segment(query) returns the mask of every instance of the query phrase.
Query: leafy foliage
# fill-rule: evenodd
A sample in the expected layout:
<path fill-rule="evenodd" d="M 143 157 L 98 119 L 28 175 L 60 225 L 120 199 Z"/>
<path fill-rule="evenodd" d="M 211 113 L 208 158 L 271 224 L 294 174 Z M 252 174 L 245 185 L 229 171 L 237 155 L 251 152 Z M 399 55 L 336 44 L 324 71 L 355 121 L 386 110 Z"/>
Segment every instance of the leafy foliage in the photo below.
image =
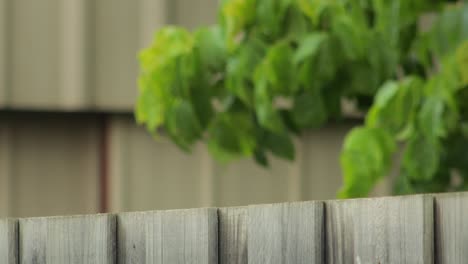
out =
<path fill-rule="evenodd" d="M 388 174 L 398 149 L 402 151 L 400 173 L 394 189 L 398 193 L 448 190 L 468 187 L 468 4 L 450 1 L 406 0 L 224 0 L 220 7 L 218 24 L 191 32 L 173 25 L 162 29 L 156 34 L 153 44 L 140 54 L 141 74 L 139 79 L 140 95 L 136 109 L 137 120 L 155 134 L 161 126 L 178 146 L 188 151 L 197 140 L 205 141 L 213 155 L 221 160 L 252 156 L 259 164 L 268 165 L 268 156 L 273 155 L 290 160 L 294 159 L 293 137 L 307 129 L 321 127 L 329 121 L 343 119 L 341 105 L 343 99 L 353 101 L 359 109 L 367 113 L 364 124 L 352 130 L 345 139 L 341 159 L 344 176 L 344 186 L 340 192 L 341 197 L 366 196 L 379 179 Z M 450 178 L 455 174 L 467 180 L 459 186 L 452 186 Z M 421 22 L 433 16 L 433 22 Z"/>

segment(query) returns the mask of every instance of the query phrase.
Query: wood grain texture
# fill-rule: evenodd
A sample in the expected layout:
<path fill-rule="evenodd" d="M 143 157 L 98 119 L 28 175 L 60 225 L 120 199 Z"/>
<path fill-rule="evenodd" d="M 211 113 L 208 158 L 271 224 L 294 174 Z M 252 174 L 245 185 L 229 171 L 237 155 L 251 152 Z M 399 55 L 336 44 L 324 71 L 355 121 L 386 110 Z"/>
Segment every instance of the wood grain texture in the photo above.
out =
<path fill-rule="evenodd" d="M 327 255 L 328 263 L 433 263 L 433 199 L 428 196 L 407 196 L 399 197 L 330 201 L 326 202 L 327 236 Z"/>
<path fill-rule="evenodd" d="M 116 236 L 116 225 L 115 216 L 109 215 L 91 215 L 89 216 L 55 217 L 47 218 L 38 218 L 20 219 L 20 233 L 19 237 L 20 249 L 20 263 L 29 264 L 62 264 L 66 263 L 75 264 L 81 263 L 90 264 L 114 264 L 116 259 Z"/>
<path fill-rule="evenodd" d="M 445 264 L 467 263 L 468 259 L 468 193 L 455 193 L 451 194 L 436 195 L 435 210 L 435 241 L 436 263 Z"/>
<path fill-rule="evenodd" d="M 217 232 L 218 234 L 217 209 L 211 208 L 198 209 L 144 212 L 138 213 L 126 213 L 118 215 L 118 240 L 119 250 L 118 263 L 157 263 L 166 264 L 191 263 L 196 264 L 201 263 L 214 264 L 218 262 Z"/>
<path fill-rule="evenodd" d="M 222 208 L 218 209 L 219 233 L 218 242 L 219 240 L 219 259 L 222 264 L 248 264 L 247 237 L 247 224 L 248 220 L 247 215 L 248 210 L 247 207 L 237 207 L 235 208 Z"/>
<path fill-rule="evenodd" d="M 298 203 L 280 204 L 254 206 L 248 208 L 248 263 L 254 264 L 267 263 L 273 264 L 278 263 L 307 263 L 311 264 L 316 263 L 323 263 L 324 251 L 324 210 L 323 203 L 319 202 L 302 202 Z"/>
<path fill-rule="evenodd" d="M 5 264 L 16 264 L 18 257 L 18 249 L 17 244 L 18 228 L 17 221 L 12 219 L 0 219 L 0 263 Z"/>

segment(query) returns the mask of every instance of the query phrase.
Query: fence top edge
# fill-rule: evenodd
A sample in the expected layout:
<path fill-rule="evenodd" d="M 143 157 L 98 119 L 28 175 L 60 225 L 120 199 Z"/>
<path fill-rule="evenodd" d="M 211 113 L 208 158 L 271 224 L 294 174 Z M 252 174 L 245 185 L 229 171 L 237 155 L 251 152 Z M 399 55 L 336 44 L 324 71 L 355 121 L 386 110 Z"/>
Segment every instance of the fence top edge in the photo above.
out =
<path fill-rule="evenodd" d="M 195 212 L 200 211 L 200 212 L 204 211 L 208 212 L 213 211 L 211 212 L 215 212 L 219 209 L 216 207 L 202 207 L 198 208 L 193 208 L 177 209 L 159 210 L 139 211 L 135 211 L 123 212 L 115 213 L 116 216 L 121 216 L 134 215 L 143 214 L 162 213 L 178 213 Z"/>
<path fill-rule="evenodd" d="M 439 199 L 453 198 L 468 197 L 468 192 L 452 192 L 448 193 L 440 193 L 433 196 L 436 198 L 436 200 Z"/>
<path fill-rule="evenodd" d="M 217 211 L 233 210 L 245 210 L 249 208 L 249 205 L 245 205 L 247 206 L 240 206 L 224 207 L 220 207 L 216 208 L 219 210 Z"/>
<path fill-rule="evenodd" d="M 245 208 L 250 208 L 269 207 L 281 206 L 300 205 L 306 205 L 308 204 L 316 206 L 324 206 L 325 200 L 314 200 L 312 201 L 300 201 L 288 202 L 276 203 L 260 204 L 256 204 L 245 206 Z"/>
<path fill-rule="evenodd" d="M 115 216 L 115 214 L 107 213 L 102 213 L 98 214 L 90 214 L 74 215 L 54 216 L 48 216 L 34 217 L 14 218 L 10 218 L 16 220 L 20 222 L 27 221 L 48 220 L 62 220 L 77 219 L 100 218 L 104 218 L 113 219 Z"/>
<path fill-rule="evenodd" d="M 12 218 L 8 217 L 6 218 L 0 218 L 0 223 L 14 223 L 18 222 L 18 218 Z"/>
<path fill-rule="evenodd" d="M 0 218 L 0 222 L 9 221 L 17 222 L 33 220 L 62 219 L 87 218 L 106 217 L 110 219 L 114 219 L 120 216 L 125 216 L 135 214 L 174 212 L 195 212 L 197 211 L 218 212 L 231 209 L 236 210 L 247 210 L 248 208 L 252 208 L 268 206 L 289 205 L 311 204 L 322 205 L 324 206 L 349 202 L 363 202 L 375 200 L 394 200 L 409 199 L 419 197 L 423 199 L 444 199 L 458 197 L 468 197 L 468 192 L 452 192 L 448 193 L 436 193 L 420 194 L 397 196 L 388 196 L 364 198 L 343 199 L 333 200 L 296 201 L 292 202 L 256 204 L 243 206 L 225 207 L 209 207 L 193 208 L 179 209 L 161 210 L 139 211 L 127 212 L 92 214 L 58 216 L 45 216 L 37 217 L 15 218 L 14 217 Z"/>
<path fill-rule="evenodd" d="M 345 203 L 357 203 L 361 202 L 363 203 L 373 201 L 381 201 L 383 200 L 394 201 L 412 199 L 419 198 L 424 200 L 425 199 L 432 199 L 438 195 L 430 194 L 416 194 L 414 195 L 392 196 L 373 197 L 365 198 L 358 198 L 344 199 L 330 200 L 326 200 L 324 201 L 326 205 L 338 204 Z"/>

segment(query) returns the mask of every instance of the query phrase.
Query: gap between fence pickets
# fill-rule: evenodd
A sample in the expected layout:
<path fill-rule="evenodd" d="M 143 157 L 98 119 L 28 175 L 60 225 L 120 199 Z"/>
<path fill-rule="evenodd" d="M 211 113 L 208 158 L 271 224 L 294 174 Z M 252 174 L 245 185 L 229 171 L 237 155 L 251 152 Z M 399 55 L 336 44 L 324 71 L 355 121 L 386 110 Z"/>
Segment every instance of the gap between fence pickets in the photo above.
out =
<path fill-rule="evenodd" d="M 0 263 L 13 264 L 18 263 L 18 248 L 19 248 L 17 244 L 18 226 L 17 220 L 11 219 L 0 219 Z"/>
<path fill-rule="evenodd" d="M 451 193 L 375 198 L 254 205 L 243 207 L 208 208 L 78 216 L 11 219 L 0 219 L 0 263 L 17 263 L 28 248 L 18 249 L 21 245 L 20 240 L 27 238 L 27 232 L 38 231 L 27 227 L 27 223 L 44 222 L 51 223 L 51 229 L 64 230 L 80 235 L 77 230 L 71 231 L 66 228 L 87 228 L 76 219 L 88 219 L 88 226 L 92 226 L 93 218 L 107 217 L 116 224 L 112 225 L 101 222 L 101 228 L 96 234 L 115 241 L 111 243 L 113 258 L 119 257 L 119 243 L 123 238 L 120 224 L 122 216 L 142 215 L 171 215 L 161 222 L 159 232 L 174 232 L 186 232 L 204 237 L 216 236 L 208 242 L 213 251 L 210 256 L 209 246 L 205 255 L 201 254 L 196 255 L 205 259 L 210 263 L 261 263 L 265 261 L 272 263 L 281 263 L 286 260 L 315 257 L 310 263 L 315 263 L 319 258 L 326 263 L 344 263 L 348 257 L 363 263 L 369 260 L 384 263 L 395 261 L 413 261 L 425 263 L 463 263 L 468 257 L 468 221 L 468 193 Z M 150 222 L 142 218 L 138 223 L 148 231 Z M 35 238 L 37 242 L 52 243 L 52 242 Z M 300 251 L 293 251 L 287 245 L 292 245 Z M 198 239 L 193 246 L 204 241 Z M 99 246 L 98 250 L 109 250 Z M 173 245 L 178 244 L 177 240 L 173 240 Z M 67 241 L 71 245 L 77 241 Z M 57 222 L 57 228 L 52 225 Z M 393 252 L 399 252 L 396 257 Z"/>

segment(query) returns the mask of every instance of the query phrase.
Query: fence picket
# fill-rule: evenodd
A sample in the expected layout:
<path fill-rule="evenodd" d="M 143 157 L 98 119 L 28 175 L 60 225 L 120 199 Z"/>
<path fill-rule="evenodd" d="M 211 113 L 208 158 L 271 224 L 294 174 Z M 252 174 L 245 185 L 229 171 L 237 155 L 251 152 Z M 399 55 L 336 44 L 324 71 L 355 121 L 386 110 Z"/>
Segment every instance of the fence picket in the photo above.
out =
<path fill-rule="evenodd" d="M 17 243 L 17 233 L 18 235 L 17 221 L 12 219 L 0 219 L 0 263 L 11 264 L 17 264 L 17 256 L 18 252 Z"/>
<path fill-rule="evenodd" d="M 19 227 L 20 263 L 28 264 L 32 263 L 37 264 L 61 264 L 65 263 L 102 264 L 114 264 L 116 255 L 115 248 L 115 217 L 111 215 L 91 215 L 85 216 L 38 218 L 19 219 Z"/>
<path fill-rule="evenodd" d="M 166 264 L 189 263 L 202 263 L 213 264 L 218 263 L 218 257 L 217 236 L 218 230 L 217 209 L 213 208 L 198 209 L 162 211 L 127 213 L 118 214 L 118 238 L 119 250 L 118 263 L 150 263 Z"/>
<path fill-rule="evenodd" d="M 458 193 L 328 201 L 322 202 L 302 202 L 226 208 L 213 208 L 125 213 L 114 215 L 99 215 L 13 219 L 0 219 L 0 264 L 31 263 L 35 264 L 90 263 L 108 264 L 141 263 L 174 264 L 183 263 L 233 264 L 286 263 L 380 263 L 466 263 L 468 242 L 468 193 Z"/>
<path fill-rule="evenodd" d="M 435 241 L 436 263 L 447 264 L 467 263 L 468 257 L 468 193 L 453 193 L 449 194 L 436 195 L 435 210 Z"/>
<path fill-rule="evenodd" d="M 235 208 L 221 208 L 218 210 L 219 224 L 219 253 L 220 263 L 225 264 L 248 264 L 247 237 L 247 224 L 248 220 L 247 215 L 247 207 L 237 207 Z"/>
<path fill-rule="evenodd" d="M 324 251 L 324 207 L 322 202 L 300 202 L 298 203 L 276 204 L 268 205 L 250 206 L 248 210 L 248 263 L 253 264 L 268 263 L 272 264 L 279 263 L 306 263 L 310 264 L 319 263 L 323 263 Z"/>
<path fill-rule="evenodd" d="M 418 196 L 394 197 L 330 201 L 326 202 L 327 236 L 327 255 L 328 263 L 433 263 L 433 199 L 428 196 Z"/>

